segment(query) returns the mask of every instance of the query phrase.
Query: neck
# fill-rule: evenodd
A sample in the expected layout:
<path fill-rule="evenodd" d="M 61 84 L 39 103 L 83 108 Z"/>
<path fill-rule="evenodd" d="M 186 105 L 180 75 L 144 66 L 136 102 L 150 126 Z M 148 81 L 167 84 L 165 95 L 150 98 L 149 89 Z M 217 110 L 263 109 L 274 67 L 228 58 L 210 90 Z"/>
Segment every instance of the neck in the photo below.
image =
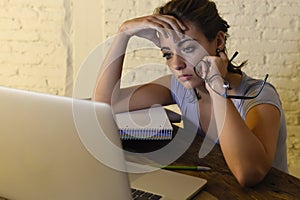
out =
<path fill-rule="evenodd" d="M 205 82 L 202 82 L 204 83 L 199 86 L 195 88 L 194 89 L 196 95 L 198 100 L 202 99 L 204 99 L 202 98 L 207 99 L 204 97 L 209 96 L 209 92 L 206 90 L 205 86 Z"/>
<path fill-rule="evenodd" d="M 230 93 L 235 94 L 240 84 L 242 79 L 242 75 L 235 73 L 228 73 L 226 77 L 225 78 L 229 83 L 231 90 L 227 91 Z"/>

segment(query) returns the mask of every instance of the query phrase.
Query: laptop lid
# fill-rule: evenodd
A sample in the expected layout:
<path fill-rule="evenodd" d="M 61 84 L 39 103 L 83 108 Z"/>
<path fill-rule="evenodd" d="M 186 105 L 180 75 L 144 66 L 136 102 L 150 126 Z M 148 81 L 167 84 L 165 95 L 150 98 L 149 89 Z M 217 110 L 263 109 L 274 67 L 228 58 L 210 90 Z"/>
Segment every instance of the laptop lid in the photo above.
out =
<path fill-rule="evenodd" d="M 128 165 L 125 160 L 118 133 L 118 129 L 113 117 L 112 110 L 107 104 L 75 99 L 8 88 L 0 87 L 1 104 L 0 127 L 0 196 L 10 199 L 26 200 L 49 199 L 61 200 L 70 199 L 74 200 L 85 199 L 131 199 L 129 179 L 126 172 Z M 194 195 L 206 184 L 206 180 L 164 170 L 158 170 L 150 173 L 140 174 L 130 174 L 131 185 L 138 189 L 158 194 L 165 199 L 189 199 Z"/>
<path fill-rule="evenodd" d="M 109 134 L 117 132 L 117 128 L 114 122 L 110 107 L 105 104 L 67 98 L 31 92 L 0 87 L 1 105 L 0 124 L 0 196 L 10 199 L 27 200 L 55 200 L 63 200 L 70 199 L 74 200 L 91 199 L 131 199 L 129 187 L 128 175 L 124 173 L 109 167 L 109 164 L 124 167 L 124 156 L 118 151 L 114 151 L 111 146 L 120 146 L 120 142 L 116 136 L 109 139 L 115 144 L 107 146 L 101 140 L 101 135 L 109 137 L 115 134 Z M 86 123 L 93 120 L 90 113 L 97 116 L 101 128 L 89 128 L 85 129 L 86 133 L 81 132 L 81 135 L 88 135 L 91 141 L 95 141 L 90 147 L 96 146 L 109 157 L 108 166 L 97 160 L 85 147 L 82 142 L 83 138 L 78 133 L 81 127 L 74 119 L 77 115 Z M 86 112 L 93 110 L 95 112 Z M 100 130 L 103 134 L 99 134 Z"/>

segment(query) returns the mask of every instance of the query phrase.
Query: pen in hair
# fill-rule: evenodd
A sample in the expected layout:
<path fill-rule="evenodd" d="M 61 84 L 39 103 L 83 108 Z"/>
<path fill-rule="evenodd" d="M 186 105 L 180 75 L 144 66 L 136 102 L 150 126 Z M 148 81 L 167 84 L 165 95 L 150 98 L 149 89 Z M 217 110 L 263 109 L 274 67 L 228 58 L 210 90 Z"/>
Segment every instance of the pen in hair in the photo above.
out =
<path fill-rule="evenodd" d="M 234 59 L 238 54 L 238 52 L 236 50 L 235 52 L 229 61 L 230 62 L 232 62 Z"/>

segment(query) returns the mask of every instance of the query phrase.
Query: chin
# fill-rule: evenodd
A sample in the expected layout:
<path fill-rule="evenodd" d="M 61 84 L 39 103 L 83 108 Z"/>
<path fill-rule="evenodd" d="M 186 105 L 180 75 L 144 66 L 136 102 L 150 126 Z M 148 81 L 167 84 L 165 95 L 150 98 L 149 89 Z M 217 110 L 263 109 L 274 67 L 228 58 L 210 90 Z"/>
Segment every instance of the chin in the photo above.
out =
<path fill-rule="evenodd" d="M 181 82 L 182 85 L 187 89 L 191 89 L 196 87 L 195 83 L 194 85 L 193 82 L 187 81 L 184 82 Z"/>
<path fill-rule="evenodd" d="M 199 79 L 197 80 L 195 80 L 191 81 L 193 80 L 187 81 L 180 81 L 183 86 L 187 89 L 191 89 L 196 88 L 202 85 L 203 85 L 204 81 Z"/>

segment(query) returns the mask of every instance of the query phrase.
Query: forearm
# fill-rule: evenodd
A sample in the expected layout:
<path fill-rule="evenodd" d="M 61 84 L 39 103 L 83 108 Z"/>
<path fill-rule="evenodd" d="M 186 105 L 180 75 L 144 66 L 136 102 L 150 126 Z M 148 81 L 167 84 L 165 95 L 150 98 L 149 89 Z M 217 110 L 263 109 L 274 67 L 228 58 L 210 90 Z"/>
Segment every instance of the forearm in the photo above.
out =
<path fill-rule="evenodd" d="M 108 52 L 104 61 L 101 66 L 100 72 L 98 76 L 93 98 L 94 101 L 99 101 L 111 104 L 113 95 L 118 97 L 120 90 L 120 82 L 125 54 L 128 42 L 130 38 L 129 36 L 121 32 L 115 36 L 114 40 L 109 51 Z"/>
<path fill-rule="evenodd" d="M 232 172 L 238 180 L 242 185 L 253 185 L 259 182 L 265 175 L 271 166 L 272 163 L 267 154 L 266 150 L 261 142 L 255 134 L 249 129 L 244 121 L 233 104 L 231 100 L 224 98 L 218 95 L 212 94 L 213 105 L 213 109 L 214 113 L 217 123 L 219 138 L 220 145 L 226 161 L 228 165 Z"/>

